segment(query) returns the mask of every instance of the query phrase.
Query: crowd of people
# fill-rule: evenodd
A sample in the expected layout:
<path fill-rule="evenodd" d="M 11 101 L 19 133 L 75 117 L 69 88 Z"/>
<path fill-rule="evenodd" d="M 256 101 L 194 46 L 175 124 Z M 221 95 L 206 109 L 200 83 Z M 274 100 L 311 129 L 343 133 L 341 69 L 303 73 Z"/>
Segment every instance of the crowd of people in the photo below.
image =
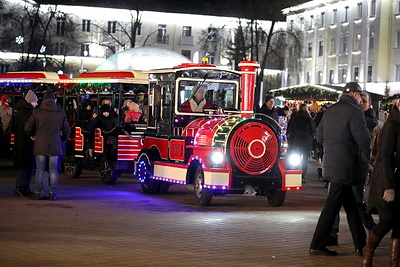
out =
<path fill-rule="evenodd" d="M 338 256 L 337 252 L 327 247 L 338 245 L 339 211 L 344 208 L 353 241 L 355 254 L 362 257 L 362 266 L 368 267 L 372 266 L 373 256 L 375 251 L 383 237 L 391 231 L 390 253 L 390 266 L 399 266 L 400 248 L 400 181 L 400 114 L 400 98 L 395 102 L 386 120 L 379 121 L 372 107 L 370 95 L 362 89 L 358 83 L 350 82 L 344 86 L 342 94 L 336 103 L 329 106 L 322 104 L 316 113 L 305 104 L 300 104 L 297 109 L 291 109 L 287 106 L 280 108 L 274 107 L 274 96 L 266 95 L 264 104 L 255 110 L 277 120 L 278 116 L 284 116 L 288 121 L 286 131 L 289 149 L 302 155 L 303 183 L 306 183 L 308 159 L 311 151 L 323 162 L 318 174 L 327 182 L 328 194 L 309 247 L 309 253 L 313 255 Z M 368 201 L 364 200 L 364 186 L 371 173 L 370 182 L 370 189 Z M 378 214 L 379 222 L 374 221 L 372 214 Z"/>

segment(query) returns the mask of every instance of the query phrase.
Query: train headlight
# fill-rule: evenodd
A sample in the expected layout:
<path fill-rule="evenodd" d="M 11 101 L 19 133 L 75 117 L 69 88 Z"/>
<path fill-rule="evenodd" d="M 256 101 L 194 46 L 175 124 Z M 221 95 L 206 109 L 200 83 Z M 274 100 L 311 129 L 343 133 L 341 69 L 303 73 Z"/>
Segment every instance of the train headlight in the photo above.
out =
<path fill-rule="evenodd" d="M 218 165 L 222 163 L 224 159 L 224 154 L 222 152 L 218 151 L 215 151 L 211 154 L 210 159 L 212 164 L 214 165 Z"/>
<path fill-rule="evenodd" d="M 288 155 L 288 162 L 291 168 L 292 167 L 299 167 L 301 163 L 302 160 L 300 155 L 296 153 L 291 153 L 293 154 Z"/>

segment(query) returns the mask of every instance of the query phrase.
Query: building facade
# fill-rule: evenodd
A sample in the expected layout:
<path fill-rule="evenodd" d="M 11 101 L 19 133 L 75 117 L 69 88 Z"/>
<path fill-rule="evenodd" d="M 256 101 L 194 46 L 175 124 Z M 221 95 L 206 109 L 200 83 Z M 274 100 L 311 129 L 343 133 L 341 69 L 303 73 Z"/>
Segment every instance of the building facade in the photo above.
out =
<path fill-rule="evenodd" d="M 234 29 L 238 28 L 238 18 L 208 16 L 118 9 L 62 5 L 40 5 L 43 14 L 55 14 L 47 34 L 49 41 L 39 56 L 44 58 L 53 58 L 64 60 L 73 66 L 75 76 L 78 72 L 95 70 L 107 57 L 132 47 L 131 41 L 135 38 L 135 47 L 151 46 L 177 52 L 185 56 L 194 62 L 203 62 L 205 57 L 208 63 L 217 65 L 228 66 L 232 64 L 226 56 L 229 40 L 233 40 Z M 9 48 L 1 47 L 0 54 L 0 72 L 11 71 L 23 52 L 21 48 L 24 35 L 15 31 L 11 34 L 15 40 Z M 22 5 L 35 5 L 35 1 L 6 0 L 2 2 L 7 4 L 0 11 L 4 13 L 11 12 L 9 7 L 18 3 Z M 259 21 L 259 26 L 269 30 L 271 23 L 267 21 Z M 5 30 L 10 24 L 4 19 L 0 33 L 5 34 Z"/>
<path fill-rule="evenodd" d="M 308 84 L 342 86 L 348 82 L 353 81 L 357 82 L 369 92 L 392 95 L 400 92 L 400 1 L 396 0 L 328 0 L 324 1 L 317 0 L 284 9 L 283 13 L 287 16 L 287 24 L 288 30 L 297 30 L 302 41 L 302 55 L 299 60 L 301 68 L 293 69 L 287 61 L 287 86 L 296 86 Z"/>

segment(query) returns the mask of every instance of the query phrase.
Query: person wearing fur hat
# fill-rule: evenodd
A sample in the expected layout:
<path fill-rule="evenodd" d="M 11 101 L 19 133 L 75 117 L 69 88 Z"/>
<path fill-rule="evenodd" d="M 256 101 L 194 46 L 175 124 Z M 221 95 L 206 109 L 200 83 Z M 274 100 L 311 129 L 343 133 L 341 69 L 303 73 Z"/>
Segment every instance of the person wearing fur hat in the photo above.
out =
<path fill-rule="evenodd" d="M 27 135 L 31 136 L 35 140 L 34 149 L 34 153 L 36 157 L 36 171 L 34 187 L 34 193 L 30 198 L 34 200 L 48 199 L 47 195 L 43 195 L 44 179 L 44 175 L 46 168 L 46 163 L 48 158 L 48 166 L 50 178 L 50 197 L 49 195 L 50 200 L 57 200 L 56 192 L 58 187 L 58 161 L 59 155 L 63 155 L 64 151 L 63 146 L 70 134 L 70 127 L 67 120 L 65 112 L 55 103 L 55 94 L 51 91 L 47 91 L 39 108 L 33 111 L 31 116 L 26 123 L 24 128 Z"/>
<path fill-rule="evenodd" d="M 14 167 L 17 171 L 16 188 L 13 195 L 17 197 L 22 196 L 31 196 L 30 183 L 35 165 L 34 148 L 34 141 L 25 133 L 24 126 L 27 120 L 28 120 L 37 104 L 38 99 L 36 95 L 33 91 L 29 90 L 25 97 L 17 102 L 15 106 L 15 142 L 13 159 L 14 161 Z"/>
<path fill-rule="evenodd" d="M 1 97 L 0 113 L 0 117 L 2 125 L 2 128 L 3 132 L 7 132 L 9 128 L 9 127 L 13 112 L 13 108 L 11 107 L 12 101 L 12 100 L 11 96 L 6 94 Z"/>

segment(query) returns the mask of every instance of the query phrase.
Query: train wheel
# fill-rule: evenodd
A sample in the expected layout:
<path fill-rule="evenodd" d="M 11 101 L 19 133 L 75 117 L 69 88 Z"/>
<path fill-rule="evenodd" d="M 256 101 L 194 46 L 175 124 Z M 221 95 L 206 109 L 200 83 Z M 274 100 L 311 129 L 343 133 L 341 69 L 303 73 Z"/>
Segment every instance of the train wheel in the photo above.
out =
<path fill-rule="evenodd" d="M 268 201 L 270 205 L 274 207 L 278 207 L 282 206 L 285 200 L 286 196 L 286 191 L 282 190 L 272 189 L 270 189 L 267 195 Z"/>
<path fill-rule="evenodd" d="M 160 181 L 156 180 L 152 178 L 153 176 L 154 167 L 151 154 L 149 150 L 149 153 L 144 152 L 139 155 L 138 160 L 138 165 L 136 175 L 138 178 L 140 182 L 142 189 L 143 192 L 147 194 L 155 194 L 159 193 L 160 189 Z"/>
<path fill-rule="evenodd" d="M 161 181 L 160 183 L 160 187 L 159 192 L 161 194 L 166 194 L 168 192 L 170 185 L 170 183 Z"/>
<path fill-rule="evenodd" d="M 204 188 L 204 173 L 200 165 L 195 172 L 194 183 L 194 192 L 195 200 L 202 206 L 209 206 L 211 203 L 213 197 L 213 193 L 212 189 Z"/>
<path fill-rule="evenodd" d="M 64 171 L 69 177 L 74 178 L 79 178 L 81 174 L 83 168 L 82 165 L 79 164 L 74 162 L 68 162 L 64 161 L 63 165 L 64 167 Z"/>
<path fill-rule="evenodd" d="M 101 161 L 100 178 L 103 184 L 109 184 L 107 185 L 114 184 L 115 184 L 117 180 L 119 174 L 117 170 L 116 171 L 113 165 L 107 157 L 103 157 Z"/>

